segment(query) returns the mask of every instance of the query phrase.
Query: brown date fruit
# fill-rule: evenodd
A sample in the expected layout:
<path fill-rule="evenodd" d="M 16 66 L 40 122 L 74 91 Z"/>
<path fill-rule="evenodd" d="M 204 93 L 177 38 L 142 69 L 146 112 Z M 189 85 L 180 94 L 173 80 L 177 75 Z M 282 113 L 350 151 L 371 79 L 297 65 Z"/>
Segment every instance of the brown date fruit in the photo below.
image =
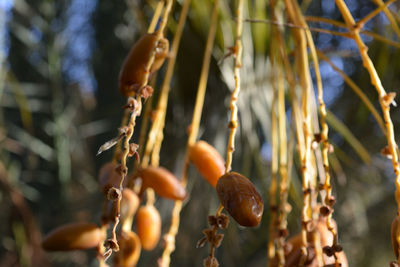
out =
<path fill-rule="evenodd" d="M 155 50 L 155 57 L 149 73 L 155 73 L 162 65 L 168 54 L 169 48 L 169 41 L 165 38 L 162 37 L 158 42 L 156 33 L 147 33 L 140 38 L 132 47 L 123 64 L 119 76 L 119 90 L 121 94 L 127 97 L 132 96 L 140 90 L 140 86 L 145 83 L 146 66 L 154 50 Z"/>
<path fill-rule="evenodd" d="M 62 251 L 77 250 L 88 249 L 93 248 L 98 246 L 101 240 L 103 240 L 103 235 L 100 229 L 96 224 L 90 223 L 73 223 L 65 225 L 59 227 L 50 232 L 44 239 L 42 243 L 42 247 L 46 250 L 51 251 Z"/>
<path fill-rule="evenodd" d="M 142 246 L 143 250 L 151 250 L 155 248 L 159 240 L 161 231 L 161 218 L 159 213 L 157 209 L 152 205 L 147 205 L 140 207 L 136 215 L 136 225 L 137 233 L 140 239 Z"/>
<path fill-rule="evenodd" d="M 175 200 L 182 200 L 186 198 L 187 194 L 185 188 L 181 184 L 179 180 L 170 172 L 166 169 L 162 167 L 156 167 L 150 166 L 145 168 L 139 169 L 135 175 L 137 177 L 142 177 L 142 183 L 141 194 L 149 187 L 153 189 L 159 196 Z"/>
<path fill-rule="evenodd" d="M 119 251 L 115 253 L 114 260 L 114 266 L 119 267 L 135 267 L 138 261 L 140 255 L 141 249 L 141 245 L 140 240 L 136 233 L 130 231 L 128 232 L 122 231 L 118 237 Z"/>
<path fill-rule="evenodd" d="M 249 179 L 238 173 L 234 172 L 230 172 L 223 175 L 218 181 L 216 188 L 218 196 L 223 206 L 228 212 L 240 225 L 250 227 L 257 226 L 260 222 L 262 217 L 264 206 L 263 200 Z"/>
<path fill-rule="evenodd" d="M 215 188 L 219 178 L 224 174 L 225 168 L 225 161 L 216 149 L 205 141 L 199 141 L 189 148 L 189 157 L 190 161 L 194 164 L 203 177 Z"/>

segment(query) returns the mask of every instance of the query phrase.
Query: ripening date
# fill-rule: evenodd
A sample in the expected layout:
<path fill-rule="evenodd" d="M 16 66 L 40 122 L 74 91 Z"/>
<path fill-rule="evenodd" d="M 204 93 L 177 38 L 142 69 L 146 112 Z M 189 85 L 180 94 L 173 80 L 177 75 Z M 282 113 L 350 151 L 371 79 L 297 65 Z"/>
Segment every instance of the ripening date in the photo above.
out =
<path fill-rule="evenodd" d="M 251 227 L 257 226 L 260 222 L 262 217 L 264 206 L 263 200 L 250 180 L 238 173 L 234 172 L 228 172 L 219 179 L 216 187 L 217 193 L 221 203 L 231 216 L 242 226 Z"/>

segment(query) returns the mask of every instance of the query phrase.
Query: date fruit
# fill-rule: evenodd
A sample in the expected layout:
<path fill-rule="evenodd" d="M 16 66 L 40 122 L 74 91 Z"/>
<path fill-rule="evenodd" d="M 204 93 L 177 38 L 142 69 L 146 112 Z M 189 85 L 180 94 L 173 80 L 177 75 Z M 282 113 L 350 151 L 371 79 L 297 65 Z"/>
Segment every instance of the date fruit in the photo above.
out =
<path fill-rule="evenodd" d="M 161 218 L 159 213 L 157 209 L 152 205 L 147 205 L 140 207 L 136 215 L 136 223 L 137 233 L 141 242 L 143 250 L 151 250 L 155 248 L 159 240 L 161 231 Z"/>
<path fill-rule="evenodd" d="M 199 141 L 189 148 L 189 157 L 190 161 L 194 164 L 203 177 L 215 188 L 219 178 L 224 174 L 225 168 L 225 161 L 216 149 L 205 141 Z"/>
<path fill-rule="evenodd" d="M 74 223 L 70 224 L 67 224 L 59 227 L 50 232 L 44 239 L 42 243 L 43 248 L 48 251 L 59 251 L 80 250 L 93 248 L 98 246 L 100 241 L 102 240 L 103 235 L 100 229 L 96 224 L 90 223 Z"/>
<path fill-rule="evenodd" d="M 185 188 L 181 184 L 179 180 L 170 172 L 166 169 L 162 167 L 156 167 L 150 166 L 145 168 L 139 169 L 135 175 L 137 177 L 141 177 L 142 181 L 142 185 L 141 192 L 142 193 L 149 187 L 153 189 L 159 196 L 175 200 L 182 200 L 186 198 L 187 194 Z"/>
<path fill-rule="evenodd" d="M 242 226 L 251 227 L 257 226 L 260 222 L 262 217 L 264 206 L 263 200 L 250 180 L 238 173 L 234 172 L 230 172 L 223 175 L 218 181 L 216 188 L 218 196 L 223 206 L 234 219 Z"/>
<path fill-rule="evenodd" d="M 146 66 L 154 50 L 155 50 L 155 57 L 149 73 L 155 73 L 162 65 L 168 54 L 169 48 L 169 41 L 165 38 L 161 38 L 158 42 L 156 33 L 151 34 L 147 33 L 140 38 L 132 47 L 123 64 L 119 76 L 119 90 L 121 94 L 127 97 L 132 96 L 140 90 L 141 85 L 145 83 Z"/>

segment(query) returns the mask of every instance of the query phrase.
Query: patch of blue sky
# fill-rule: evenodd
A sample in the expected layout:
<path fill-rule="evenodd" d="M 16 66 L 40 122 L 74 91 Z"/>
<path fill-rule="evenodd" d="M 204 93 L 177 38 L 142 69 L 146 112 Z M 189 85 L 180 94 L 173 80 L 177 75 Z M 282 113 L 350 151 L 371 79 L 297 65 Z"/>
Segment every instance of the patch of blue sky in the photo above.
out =
<path fill-rule="evenodd" d="M 322 75 L 323 91 L 324 95 L 323 96 L 325 102 L 328 108 L 340 97 L 344 89 L 344 81 L 342 77 L 334 70 L 331 67 L 328 63 L 322 61 L 320 64 L 320 71 Z M 336 57 L 332 57 L 331 60 L 338 68 L 344 71 L 344 63 L 342 58 Z M 314 86 L 315 94 L 317 94 L 317 88 L 315 83 Z M 315 76 L 313 73 L 313 78 Z"/>
<path fill-rule="evenodd" d="M 11 19 L 12 15 L 13 0 L 0 0 L 0 53 L 4 56 L 2 57 L 7 57 L 9 51 L 10 45 L 9 34 L 7 24 L 10 19 Z"/>
<path fill-rule="evenodd" d="M 97 84 L 92 71 L 91 62 L 92 52 L 95 47 L 94 30 L 91 21 L 91 17 L 97 5 L 97 0 L 72 0 L 70 5 L 66 13 L 67 21 L 63 34 L 67 42 L 67 47 L 63 62 L 63 70 L 69 83 L 78 83 L 82 91 L 87 92 L 93 92 L 97 89 Z M 55 24 L 56 29 L 58 24 Z"/>

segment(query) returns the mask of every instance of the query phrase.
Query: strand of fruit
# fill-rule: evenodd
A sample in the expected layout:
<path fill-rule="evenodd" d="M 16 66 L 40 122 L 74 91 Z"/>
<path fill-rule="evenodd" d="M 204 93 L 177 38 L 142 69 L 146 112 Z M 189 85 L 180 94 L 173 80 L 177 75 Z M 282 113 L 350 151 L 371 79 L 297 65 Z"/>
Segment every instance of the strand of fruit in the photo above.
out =
<path fill-rule="evenodd" d="M 325 180 L 322 189 L 325 190 L 325 194 L 324 205 L 320 207 L 320 214 L 322 217 L 326 217 L 326 221 L 327 227 L 333 236 L 333 243 L 323 248 L 324 253 L 329 257 L 334 256 L 335 260 L 335 264 L 340 265 L 340 263 L 336 254 L 342 251 L 342 247 L 338 244 L 338 238 L 336 229 L 332 220 L 333 206 L 335 203 L 335 199 L 332 195 L 332 188 L 330 180 L 330 172 L 328 154 L 330 149 L 330 145 L 328 139 L 328 132 L 329 130 L 325 120 L 326 116 L 326 107 L 323 98 L 323 92 L 321 76 L 319 69 L 319 65 L 318 58 L 314 42 L 310 30 L 305 30 L 305 34 L 313 63 L 316 77 L 316 81 L 318 92 L 318 98 L 320 114 L 320 122 L 322 129 L 321 133 L 315 135 L 315 141 L 318 143 L 322 143 L 322 157 Z M 308 28 L 304 17 L 300 11 L 298 11 L 299 23 L 300 21 L 302 27 Z M 317 244 L 315 247 L 320 248 Z M 318 251 L 317 255 L 321 255 Z"/>
<path fill-rule="evenodd" d="M 322 157 L 324 170 L 325 180 L 323 185 L 323 189 L 326 193 L 324 201 L 325 205 L 321 206 L 320 211 L 320 215 L 326 218 L 327 227 L 333 236 L 333 243 L 329 246 L 325 246 L 323 249 L 327 256 L 334 256 L 336 265 L 341 264 L 338 260 L 336 253 L 341 252 L 342 249 L 338 242 L 338 235 L 332 220 L 333 206 L 335 203 L 335 198 L 332 194 L 332 189 L 328 154 L 331 146 L 328 140 L 328 135 L 329 129 L 326 120 L 326 107 L 323 98 L 323 92 L 322 81 L 319 66 L 319 62 L 314 42 L 310 30 L 306 31 L 306 37 L 308 41 L 311 56 L 313 61 L 316 78 L 316 82 L 318 91 L 318 95 L 320 122 L 322 129 L 321 134 L 316 136 L 315 141 L 322 144 Z M 307 26 L 307 25 L 303 16 L 301 16 L 301 20 L 302 26 Z"/>
<path fill-rule="evenodd" d="M 209 34 L 207 40 L 199 83 L 193 115 L 190 133 L 189 134 L 181 184 L 184 188 L 186 186 L 187 178 L 187 171 L 189 162 L 188 157 L 189 152 L 190 154 L 197 153 L 197 149 L 193 148 L 198 132 L 204 100 L 208 76 L 212 50 L 215 37 L 218 15 L 218 0 L 213 2 L 213 9 L 211 17 Z M 164 236 L 165 246 L 162 257 L 159 260 L 159 266 L 169 266 L 170 260 L 170 255 L 175 248 L 175 237 L 177 233 L 179 225 L 179 216 L 182 205 L 182 200 L 176 200 L 174 206 L 172 213 L 171 225 L 168 233 Z M 189 7 L 190 1 L 186 0 L 182 11 L 180 20 L 183 27 L 187 12 Z M 178 46 L 175 52 L 176 53 Z"/>
<path fill-rule="evenodd" d="M 310 101 L 311 79 L 309 71 L 307 47 L 307 43 L 305 33 L 294 28 L 292 31 L 297 44 L 299 53 L 296 53 L 296 57 L 299 68 L 299 76 L 302 93 L 301 101 L 302 105 L 302 127 L 297 129 L 298 131 L 302 129 L 305 143 L 304 146 L 304 152 L 301 156 L 301 168 L 302 178 L 303 196 L 302 227 L 301 236 L 302 240 L 301 251 L 302 256 L 300 260 L 300 265 L 304 265 L 309 255 L 308 246 L 308 232 L 316 233 L 313 221 L 315 220 L 315 215 L 312 202 L 314 198 L 316 184 L 312 160 L 311 148 L 312 140 L 311 116 Z M 299 18 L 300 13 L 296 2 L 287 0 L 285 2 L 289 17 L 295 25 L 301 25 L 301 21 Z M 317 259 L 319 265 L 322 265 L 320 251 L 320 249 L 316 246 Z"/>
<path fill-rule="evenodd" d="M 140 243 L 137 237 L 134 233 L 124 233 L 124 228 L 122 232 L 121 241 L 117 240 L 115 229 L 120 215 L 122 223 L 130 213 L 135 213 L 139 202 L 137 195 L 128 190 L 121 191 L 124 175 L 123 167 L 117 167 L 117 160 L 120 155 L 118 148 L 114 151 L 113 161 L 106 164 L 102 167 L 99 173 L 99 182 L 101 190 L 106 196 L 102 218 L 102 222 L 101 227 L 91 223 L 73 223 L 62 226 L 54 230 L 47 235 L 43 242 L 43 246 L 46 250 L 57 251 L 61 251 L 81 249 L 87 249 L 97 247 L 99 264 L 101 266 L 108 266 L 105 262 L 106 258 L 111 254 L 112 250 L 105 251 L 103 244 L 106 238 L 108 225 L 110 221 L 114 222 L 113 231 L 113 235 L 109 244 L 115 248 L 113 249 L 118 249 L 118 241 L 123 249 L 114 257 L 118 267 L 118 259 L 123 259 L 136 261 L 140 252 Z M 140 57 L 142 61 L 136 64 L 129 64 L 132 58 L 128 58 L 124 64 L 122 72 L 126 72 L 130 75 L 141 79 L 146 76 L 141 69 L 147 67 L 151 52 L 151 48 L 147 54 L 147 58 Z M 129 130 L 133 135 L 133 126 L 131 121 L 129 126 L 121 127 L 117 137 L 105 143 L 99 150 L 98 154 L 120 143 L 125 136 L 125 150 L 129 134 Z M 130 120 L 138 113 L 138 107 L 137 100 L 130 98 L 127 105 L 123 121 L 124 126 L 131 111 Z M 132 149 L 136 147 L 128 141 L 129 149 L 129 156 L 132 156 Z M 135 54 L 135 49 L 144 49 L 140 46 L 132 49 L 131 54 Z M 153 20 L 158 20 L 159 15 L 154 15 Z M 127 250 L 126 247 L 135 248 L 134 250 Z M 120 88 L 120 92 L 124 92 L 125 88 Z M 127 266 L 126 261 L 123 261 L 123 266 Z M 121 87 L 121 76 L 120 78 L 120 85 Z"/>
<path fill-rule="evenodd" d="M 155 8 L 153 16 L 148 28 L 147 33 L 151 34 L 152 33 L 153 33 L 161 15 L 161 12 L 164 6 L 164 2 L 163 0 L 158 2 L 156 8 Z M 113 158 L 113 162 L 117 162 L 119 155 L 120 157 L 121 149 L 120 142 L 118 142 L 118 143 L 115 147 Z M 129 110 L 125 108 L 124 114 L 122 118 L 121 125 L 121 127 L 125 125 L 126 125 L 127 122 L 129 117 Z M 146 113 L 145 114 L 146 118 L 148 117 Z M 145 127 L 140 128 L 145 130 Z M 141 150 L 140 152 L 140 149 L 138 154 L 140 154 Z M 135 163 L 137 162 L 139 161 L 135 161 Z"/>
<path fill-rule="evenodd" d="M 395 197 L 398 205 L 397 220 L 399 220 L 400 212 L 400 166 L 398 160 L 398 147 L 395 140 L 393 124 L 390 115 L 390 105 L 395 104 L 394 99 L 396 94 L 393 92 L 387 93 L 384 88 L 378 75 L 373 63 L 369 57 L 367 50 L 368 50 L 360 35 L 361 26 L 356 23 L 345 2 L 341 0 L 335 0 L 335 2 L 340 11 L 349 31 L 353 33 L 353 37 L 358 47 L 363 64 L 370 76 L 371 84 L 375 86 L 379 97 L 379 101 L 382 111 L 387 132 L 387 139 L 388 145 L 387 149 L 392 160 L 392 164 L 395 175 L 395 184 L 396 188 Z M 399 229 L 394 229 L 395 235 L 396 236 L 394 244 L 397 244 L 395 253 L 397 257 L 397 263 L 400 264 L 400 246 L 397 246 L 400 242 L 400 233 Z"/>
<path fill-rule="evenodd" d="M 203 231 L 207 238 L 210 244 L 210 249 L 209 256 L 204 261 L 204 267 L 215 267 L 220 265 L 214 255 L 216 247 L 220 246 L 223 238 L 223 234 L 217 234 L 218 228 L 225 229 L 228 224 L 228 217 L 222 214 L 221 213 L 224 207 L 231 201 L 229 193 L 234 194 L 236 192 L 229 192 L 231 186 L 233 190 L 238 188 L 233 188 L 236 181 L 251 184 L 246 178 L 236 173 L 230 173 L 233 153 L 235 148 L 234 144 L 236 131 L 238 125 L 237 114 L 237 102 L 240 89 L 240 70 L 242 63 L 242 42 L 241 42 L 243 26 L 243 0 L 239 0 L 237 3 L 236 16 L 236 21 L 235 44 L 233 49 L 234 65 L 234 78 L 235 86 L 231 96 L 230 105 L 231 115 L 228 127 L 230 129 L 227 146 L 225 166 L 225 173 L 218 181 L 216 189 L 221 202 L 215 216 L 209 216 L 209 223 L 212 229 L 207 229 Z M 227 209 L 230 214 L 237 220 L 240 216 L 234 214 L 236 210 Z"/>
<path fill-rule="evenodd" d="M 278 209 L 276 197 L 277 187 L 278 163 L 278 132 L 276 111 L 277 95 L 276 91 L 274 90 L 272 102 L 271 107 L 271 141 L 272 145 L 271 168 L 271 179 L 269 191 L 270 211 L 270 221 L 269 230 L 268 253 L 268 262 L 270 266 L 275 259 L 276 255 L 276 251 L 275 247 L 277 235 L 276 226 L 278 225 L 277 220 L 277 211 Z"/>
<path fill-rule="evenodd" d="M 121 128 L 120 133 L 124 138 L 122 154 L 118 170 L 120 174 L 119 188 L 111 187 L 108 192 L 107 196 L 109 200 L 115 201 L 116 211 L 114 221 L 112 228 L 112 237 L 106 240 L 104 245 L 108 249 L 105 253 L 105 258 L 109 257 L 113 251 L 118 251 L 119 249 L 116 231 L 117 226 L 119 222 L 120 210 L 120 204 L 122 196 L 123 184 L 129 170 L 126 165 L 127 157 L 136 154 L 137 145 L 130 142 L 135 127 L 136 117 L 140 115 L 142 108 L 142 97 L 146 98 L 151 96 L 153 89 L 147 85 L 150 74 L 154 68 L 160 67 L 166 57 L 163 57 L 161 63 L 156 57 L 158 47 L 161 43 L 165 46 L 165 42 L 163 36 L 163 31 L 165 27 L 171 7 L 171 0 L 166 7 L 158 31 L 154 34 L 149 34 L 143 37 L 131 50 L 122 68 L 119 81 L 119 86 L 120 92 L 129 97 L 126 107 L 131 112 L 127 126 Z M 147 56 L 138 54 L 142 52 L 141 45 L 148 49 Z M 148 40 L 154 43 L 147 48 Z M 160 66 L 153 66 L 153 63 L 159 64 Z M 131 95 L 136 95 L 136 99 L 132 98 Z M 144 72 L 141 68 L 145 65 Z M 138 60 L 141 56 L 143 61 Z M 136 80 L 131 76 L 136 76 Z M 133 84 L 131 80 L 135 80 Z"/>
<path fill-rule="evenodd" d="M 163 131 L 165 120 L 168 97 L 168 93 L 170 89 L 170 84 L 172 77 L 177 55 L 181 38 L 186 21 L 190 3 L 190 0 L 185 0 L 182 7 L 179 19 L 172 46 L 165 76 L 161 91 L 158 109 L 162 110 L 163 113 L 162 124 L 160 125 L 159 134 L 155 143 L 155 147 L 153 151 L 152 161 L 154 160 L 153 164 L 158 164 L 158 159 L 159 152 L 163 138 Z M 173 235 L 170 234 L 171 229 L 164 237 L 165 243 L 164 250 L 161 257 L 158 261 L 159 266 L 169 266 L 170 260 L 170 254 L 173 250 L 175 245 L 175 234 Z M 183 202 L 180 200 L 175 200 L 174 207 L 177 202 Z M 174 215 L 174 209 L 172 212 L 172 222 Z M 186 186 L 181 182 L 183 188 Z M 153 158 L 156 156 L 157 158 Z"/>
<path fill-rule="evenodd" d="M 285 255 L 284 251 L 285 243 L 285 239 L 288 235 L 287 224 L 287 214 L 290 210 L 290 206 L 287 202 L 289 184 L 287 164 L 287 147 L 286 124 L 285 99 L 285 90 L 282 70 L 283 64 L 282 57 L 279 50 L 279 42 L 275 42 L 271 44 L 271 52 L 272 64 L 275 66 L 277 79 L 277 85 L 275 85 L 275 93 L 277 98 L 279 143 L 279 170 L 280 174 L 279 201 L 279 215 L 276 223 L 277 231 L 276 237 L 274 238 L 277 245 L 277 254 L 280 267 L 285 265 Z M 271 3 L 271 15 L 273 20 L 277 22 L 277 17 L 276 13 L 278 12 L 275 2 Z M 274 36 L 279 35 L 279 30 L 276 26 L 274 29 Z M 278 55 L 275 57 L 272 55 Z"/>
<path fill-rule="evenodd" d="M 285 239 L 288 235 L 287 226 L 287 215 L 291 208 L 287 201 L 289 186 L 289 182 L 287 168 L 287 147 L 286 124 L 285 99 L 285 91 L 282 71 L 281 66 L 281 61 L 282 60 L 278 59 L 277 69 L 278 79 L 277 78 L 278 86 L 278 112 L 279 134 L 280 156 L 280 164 L 279 168 L 280 172 L 280 194 L 279 217 L 278 221 L 279 225 L 278 234 L 279 232 L 278 251 L 279 256 L 281 264 L 284 264 L 284 253 Z"/>
<path fill-rule="evenodd" d="M 175 200 L 181 200 L 186 197 L 186 193 L 183 187 L 179 183 L 174 175 L 162 167 L 158 167 L 159 163 L 159 149 L 161 148 L 163 127 L 165 118 L 170 83 L 172 76 L 177 53 L 185 21 L 187 14 L 187 10 L 181 13 L 177 29 L 173 42 L 165 77 L 163 82 L 157 107 L 156 116 L 149 132 L 144 154 L 139 170 L 133 176 L 131 180 L 141 177 L 142 183 L 140 195 L 145 191 L 147 195 L 147 202 L 145 206 L 140 208 L 137 217 L 136 221 L 139 237 L 142 242 L 143 248 L 147 250 L 151 250 L 157 245 L 161 230 L 161 219 L 157 210 L 154 206 L 155 199 L 154 190 L 161 196 Z M 133 214 L 129 221 L 129 228 L 132 228 Z M 149 168 L 150 154 L 151 153 L 151 165 Z"/>

